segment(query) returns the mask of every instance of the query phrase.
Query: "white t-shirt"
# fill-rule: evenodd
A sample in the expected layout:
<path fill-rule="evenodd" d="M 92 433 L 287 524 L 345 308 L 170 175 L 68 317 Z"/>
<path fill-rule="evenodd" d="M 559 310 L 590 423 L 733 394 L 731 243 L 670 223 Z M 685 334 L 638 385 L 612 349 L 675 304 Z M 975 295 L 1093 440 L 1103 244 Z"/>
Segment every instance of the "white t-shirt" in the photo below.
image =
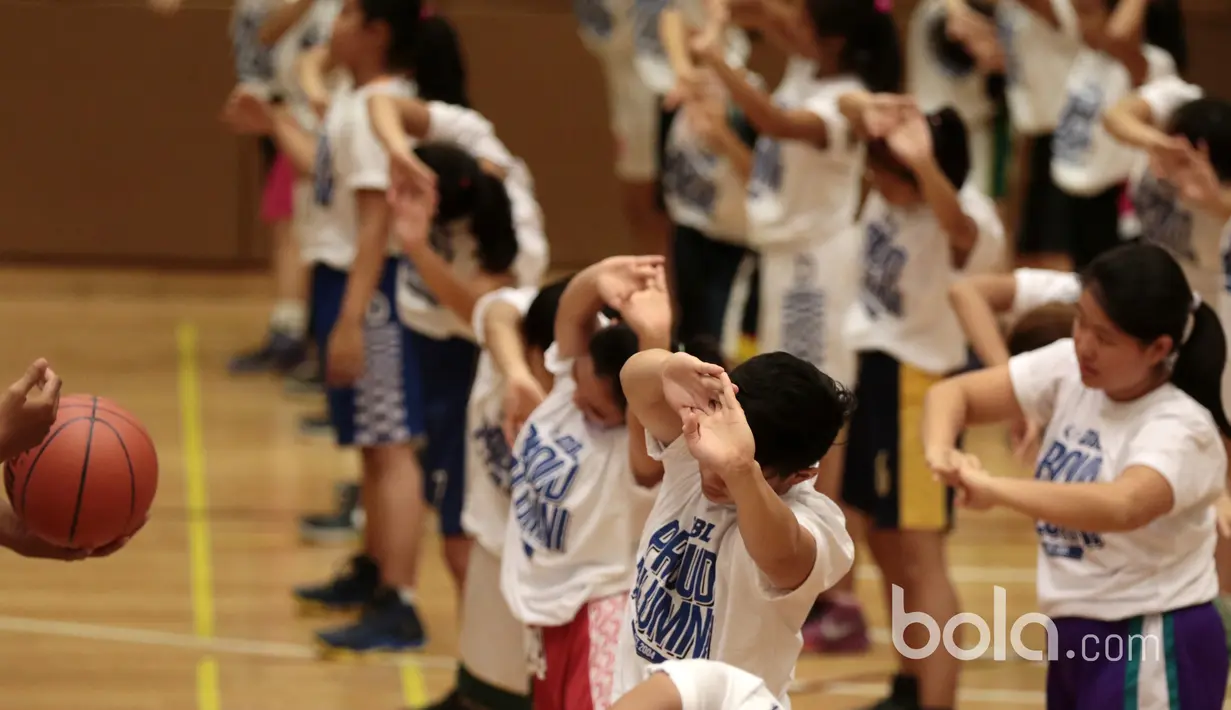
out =
<path fill-rule="evenodd" d="M 1086 48 L 1079 53 L 1068 76 L 1066 102 L 1053 137 L 1052 176 L 1057 185 L 1070 194 L 1087 196 L 1097 194 L 1128 180 L 1135 166 L 1142 158 L 1142 152 L 1118 142 L 1102 126 L 1103 111 L 1130 93 L 1133 88 L 1130 73 L 1122 64 L 1107 54 Z M 1142 49 L 1148 64 L 1147 82 L 1175 74 L 1175 64 L 1170 54 L 1159 48 L 1147 45 Z"/>
<path fill-rule="evenodd" d="M 1142 160 L 1131 184 L 1131 195 L 1139 222 L 1143 241 L 1154 243 L 1168 250 L 1184 269 L 1191 286 L 1210 304 L 1216 304 L 1226 284 L 1223 261 L 1225 222 L 1204 210 L 1192 208 L 1181 200 L 1174 186 L 1155 177 L 1148 168 L 1148 162 Z M 1156 125 L 1167 127 L 1178 108 L 1203 96 L 1202 88 L 1170 75 L 1139 88 L 1138 94 L 1150 108 Z"/>
<path fill-rule="evenodd" d="M 725 663 L 705 660 L 681 660 L 666 662 L 650 668 L 650 674 L 661 673 L 669 677 L 682 698 L 681 710 L 784 710 L 782 706 L 760 678 Z"/>
<path fill-rule="evenodd" d="M 977 225 L 978 237 L 961 271 L 953 267 L 949 239 L 926 204 L 906 209 L 891 207 L 876 191 L 870 194 L 860 221 L 863 230 L 862 273 L 857 297 L 847 312 L 844 332 L 846 345 L 856 351 L 882 351 L 927 373 L 946 374 L 961 368 L 967 360 L 966 343 L 960 324 L 948 300 L 948 287 L 961 275 L 992 271 L 1000 265 L 1005 247 L 1005 234 L 994 203 L 976 186 L 968 183 L 957 194 L 963 212 Z"/>
<path fill-rule="evenodd" d="M 818 595 L 840 580 L 853 565 L 854 545 L 845 528 L 845 518 L 835 503 L 816 491 L 811 480 L 796 485 L 782 496 L 802 527 L 814 537 L 818 553 L 809 577 L 795 591 L 778 590 L 761 572 L 745 547 L 734 506 L 711 503 L 702 493 L 700 468 L 682 436 L 667 447 L 647 433 L 647 451 L 666 468 L 661 489 L 641 536 L 636 581 L 629 600 L 627 626 L 618 639 L 613 697 L 619 697 L 643 680 L 648 666 L 678 659 L 708 659 L 729 664 L 763 679 L 768 690 L 787 708 L 787 693 L 802 644 L 801 628 Z"/>
<path fill-rule="evenodd" d="M 484 549 L 496 556 L 503 554 L 510 506 L 510 490 L 514 457 L 502 431 L 505 384 L 503 376 L 486 347 L 487 339 L 484 322 L 488 309 L 497 303 L 508 303 L 524 314 L 538 293 L 534 287 L 498 289 L 481 296 L 473 311 L 473 331 L 479 344 L 482 348 L 469 398 L 467 414 L 466 492 L 462 513 L 462 527 Z"/>
<path fill-rule="evenodd" d="M 668 59 L 659 29 L 660 15 L 665 9 L 676 9 L 682 16 L 686 26 L 699 30 L 705 25 L 707 16 L 703 0 L 635 0 L 632 12 L 632 17 L 638 74 L 647 87 L 656 95 L 664 95 L 674 88 L 676 79 Z M 726 31 L 725 58 L 730 67 L 743 68 L 751 51 L 749 40 L 742 29 L 732 26 Z"/>
<path fill-rule="evenodd" d="M 370 83 L 357 89 L 347 81 L 332 95 L 317 148 L 313 202 L 322 209 L 317 229 L 301 237 L 304 260 L 319 261 L 339 270 L 349 270 L 356 254 L 358 219 L 355 192 L 361 190 L 385 192 L 390 185 L 389 158 L 371 126 L 367 102 L 372 94 L 387 92 L 410 96 L 411 88 L 406 82 L 388 82 Z M 386 250 L 391 256 L 403 251 L 391 229 Z"/>
<path fill-rule="evenodd" d="M 1164 476 L 1173 490 L 1174 509 L 1143 528 L 1127 532 L 1095 533 L 1064 529 L 1042 520 L 1035 522 L 1041 546 L 1038 562 L 1038 592 L 1040 611 L 1053 618 L 1072 616 L 1110 621 L 1167 611 L 1212 601 L 1219 591 L 1213 556 L 1217 533 L 1212 505 L 1225 488 L 1227 460 L 1220 436 L 1210 412 L 1170 383 L 1130 402 L 1114 402 L 1101 391 L 1083 386 L 1072 339 L 1066 339 L 1010 359 L 1009 370 L 1016 398 L 1024 413 L 1036 421 L 1048 422 L 1036 466 L 1035 479 L 1077 484 L 1112 482 L 1131 466 L 1148 466 Z"/>
<path fill-rule="evenodd" d="M 429 127 L 423 142 L 447 142 L 457 145 L 478 159 L 485 159 L 507 171 L 504 185 L 509 196 L 519 251 L 511 268 L 520 286 L 537 286 L 547 268 L 548 246 L 542 225 L 542 213 L 534 194 L 533 182 L 523 162 L 513 157 L 497 137 L 491 123 L 474 110 L 434 101 L 428 103 Z M 455 313 L 439 304 L 409 259 L 399 269 L 398 306 L 401 319 L 417 331 L 434 338 L 474 337 L 469 323 L 464 323 Z M 465 281 L 479 274 L 476 243 L 464 221 L 436 230 L 432 241 L 438 253 L 453 265 L 456 274 Z"/>
<path fill-rule="evenodd" d="M 933 54 L 929 33 L 931 25 L 946 14 L 946 0 L 923 0 L 916 8 L 910 19 L 906 45 L 907 93 L 915 97 L 921 110 L 926 113 L 932 113 L 948 106 L 953 107 L 972 130 L 990 121 L 996 108 L 986 90 L 987 76 L 975 70 L 964 76 L 956 76 L 945 68 Z"/>
<path fill-rule="evenodd" d="M 297 62 L 306 51 L 328 43 L 333 23 L 341 8 L 341 0 L 313 0 L 311 8 L 282 37 L 273 49 L 273 60 L 276 82 L 285 95 L 285 101 L 290 112 L 305 129 L 313 132 L 317 131 L 319 121 L 301 87 L 298 74 Z"/>
<path fill-rule="evenodd" d="M 638 487 L 631 469 L 627 426 L 603 429 L 589 423 L 573 401 L 576 385 L 572 375 L 574 360 L 559 360 L 555 344 L 548 351 L 545 364 L 556 379 L 551 392 L 527 420 L 514 445 L 515 462 L 511 482 L 512 505 L 503 550 L 501 588 L 516 619 L 529 626 L 561 626 L 570 622 L 586 602 L 625 592 L 633 586 L 637 542 L 655 491 Z"/>
<path fill-rule="evenodd" d="M 805 61 L 790 64 L 772 99 L 782 108 L 812 112 L 824 121 L 828 130 L 828 143 L 824 149 L 810 143 L 761 135 L 756 142 L 752 173 L 748 188 L 747 216 L 749 225 L 749 241 L 754 246 L 817 242 L 833 238 L 853 224 L 859 202 L 865 154 L 864 145 L 852 138 L 850 125 L 838 108 L 839 98 L 846 93 L 865 90 L 863 84 L 853 76 L 817 79 Z"/>
<path fill-rule="evenodd" d="M 1051 0 L 1053 9 L 1060 23 L 1060 30 L 1015 0 L 999 0 L 996 5 L 995 19 L 1005 59 L 1006 95 L 1013 127 L 1020 133 L 1027 135 L 1045 134 L 1055 130 L 1065 101 L 1065 93 L 1060 88 L 1060 77 L 1067 77 L 1081 45 L 1076 16 L 1070 0 Z"/>
<path fill-rule="evenodd" d="M 1010 322 L 1016 322 L 1029 312 L 1048 304 L 1074 304 L 1079 300 L 1082 288 L 1079 277 L 1076 273 L 1045 269 L 1027 268 L 1014 269 L 1015 293 L 1013 303 L 1007 314 Z"/>
<path fill-rule="evenodd" d="M 275 91 L 275 72 L 271 50 L 262 43 L 259 36 L 261 27 L 269 13 L 281 4 L 280 0 L 239 0 L 234 4 L 230 22 L 230 34 L 237 81 L 259 96 L 268 97 Z"/>
<path fill-rule="evenodd" d="M 686 106 L 672 123 L 664 149 L 662 177 L 665 204 L 673 223 L 692 228 L 714 239 L 742 245 L 747 239 L 747 224 L 746 211 L 747 189 L 746 182 L 724 155 L 714 151 L 693 131 Z M 750 73 L 746 78 L 755 85 L 761 86 L 760 77 Z"/>

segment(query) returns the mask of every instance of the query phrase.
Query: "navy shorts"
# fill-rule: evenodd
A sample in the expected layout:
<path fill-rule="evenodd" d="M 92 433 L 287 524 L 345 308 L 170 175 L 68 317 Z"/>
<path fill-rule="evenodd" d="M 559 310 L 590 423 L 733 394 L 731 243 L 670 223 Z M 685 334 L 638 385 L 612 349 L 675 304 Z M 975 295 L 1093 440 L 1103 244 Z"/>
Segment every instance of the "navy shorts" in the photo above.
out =
<path fill-rule="evenodd" d="M 418 354 L 421 371 L 420 384 L 427 442 L 419 457 L 424 475 L 424 493 L 426 502 L 437 511 L 440 521 L 440 533 L 447 537 L 464 535 L 461 521 L 465 487 L 465 469 L 468 405 L 480 350 L 473 342 L 460 338 L 438 340 L 412 332 L 413 348 Z"/>
<path fill-rule="evenodd" d="M 338 445 L 366 447 L 408 443 L 425 432 L 425 420 L 422 403 L 420 362 L 413 333 L 399 321 L 396 310 L 396 279 L 398 260 L 390 257 L 385 263 L 378 287 L 370 302 L 364 324 L 365 372 L 351 388 L 328 387 L 326 391 L 329 415 Z M 339 317 L 348 279 L 348 273 L 317 263 L 312 278 L 313 336 L 319 345 L 322 367 L 326 369 L 329 335 Z"/>
<path fill-rule="evenodd" d="M 949 531 L 952 524 L 953 490 L 934 480 L 925 460 L 920 424 L 924 399 L 929 388 L 943 377 L 917 370 L 882 351 L 867 351 L 858 353 L 858 371 L 855 395 L 858 404 L 850 421 L 842 485 L 842 498 L 846 504 L 868 517 L 873 529 L 905 531 Z"/>

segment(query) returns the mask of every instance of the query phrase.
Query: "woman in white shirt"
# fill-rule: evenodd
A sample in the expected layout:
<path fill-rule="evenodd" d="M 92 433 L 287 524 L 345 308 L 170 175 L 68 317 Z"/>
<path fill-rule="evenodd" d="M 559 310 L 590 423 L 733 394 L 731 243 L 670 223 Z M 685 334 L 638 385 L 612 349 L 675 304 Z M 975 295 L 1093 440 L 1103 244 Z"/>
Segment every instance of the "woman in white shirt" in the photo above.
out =
<path fill-rule="evenodd" d="M 937 384 L 928 395 L 923 432 L 930 467 L 943 480 L 957 487 L 960 502 L 973 508 L 1005 507 L 1035 519 L 1040 543 L 1038 591 L 1040 611 L 1053 621 L 1058 634 L 1049 648 L 1048 707 L 1058 710 L 1119 707 L 1166 708 L 1221 708 L 1228 678 L 1228 652 L 1220 616 L 1214 605 L 1219 586 L 1213 556 L 1217 536 L 1213 504 L 1223 492 L 1228 460 L 1221 441 L 1231 430 L 1217 392 L 1226 357 L 1226 340 L 1216 314 L 1194 294 L 1180 266 L 1160 246 L 1127 244 L 1096 257 L 1083 276 L 1073 337 L 1011 359 L 1008 364 L 967 374 Z M 953 448 L 965 426 L 1024 417 L 1047 423 L 1034 480 L 992 476 L 974 459 Z"/>
<path fill-rule="evenodd" d="M 1149 83 L 1116 104 L 1104 117 L 1104 127 L 1116 140 L 1149 153 L 1149 166 L 1143 164 L 1131 186 L 1131 195 L 1140 224 L 1142 240 L 1163 246 L 1180 262 L 1195 290 L 1214 308 L 1226 286 L 1223 258 L 1223 236 L 1231 216 L 1231 113 L 1231 102 L 1206 96 L 1203 89 L 1178 77 L 1165 77 Z"/>
<path fill-rule="evenodd" d="M 1067 267 L 1069 246 L 1064 240 L 1064 235 L 1051 228 L 1049 222 L 1054 216 L 1056 200 L 1061 194 L 1051 178 L 1052 134 L 1058 123 L 1065 96 L 1057 87 L 1057 77 L 1067 76 L 1080 46 L 1071 0 L 994 0 L 996 25 L 1003 58 L 1007 103 L 1012 126 L 1018 136 L 1028 138 L 1028 155 L 1023 162 L 1028 173 L 1017 236 L 1017 252 L 1022 261 L 1052 268 Z M 951 33 L 963 39 L 969 36 L 971 26 L 982 26 L 982 19 L 962 0 L 949 0 L 948 16 Z"/>
<path fill-rule="evenodd" d="M 1104 110 L 1141 85 L 1165 76 L 1174 76 L 1184 64 L 1183 50 L 1165 30 L 1169 29 L 1167 3 L 1142 0 L 1073 0 L 1083 46 L 1069 71 L 1066 89 L 1067 98 L 1052 140 L 1051 176 L 1063 195 L 1055 204 L 1052 228 L 1062 233 L 1072 259 L 1073 268 L 1080 270 L 1096 255 L 1121 243 L 1120 209 L 1124 188 L 1142 153 L 1117 141 L 1101 126 Z"/>

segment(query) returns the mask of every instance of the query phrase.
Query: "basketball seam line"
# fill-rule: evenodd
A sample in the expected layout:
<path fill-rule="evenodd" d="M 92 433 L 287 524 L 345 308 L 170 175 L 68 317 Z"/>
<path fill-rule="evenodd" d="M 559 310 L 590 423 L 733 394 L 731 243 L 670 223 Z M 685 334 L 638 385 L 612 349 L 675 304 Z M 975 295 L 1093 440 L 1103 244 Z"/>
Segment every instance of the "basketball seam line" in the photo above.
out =
<path fill-rule="evenodd" d="M 88 432 L 81 473 L 73 517 L 70 527 L 68 541 L 71 545 L 74 539 L 84 496 L 89 465 L 89 461 L 92 444 L 92 438 L 96 420 L 94 416 L 97 409 L 97 399 L 95 399 L 95 405 L 91 412 L 89 432 Z"/>

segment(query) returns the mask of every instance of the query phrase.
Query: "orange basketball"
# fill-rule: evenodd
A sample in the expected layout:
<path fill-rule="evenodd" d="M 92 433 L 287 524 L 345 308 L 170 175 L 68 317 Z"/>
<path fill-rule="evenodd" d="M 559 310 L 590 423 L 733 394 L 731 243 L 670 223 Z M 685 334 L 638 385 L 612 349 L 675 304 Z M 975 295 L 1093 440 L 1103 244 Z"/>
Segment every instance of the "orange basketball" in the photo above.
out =
<path fill-rule="evenodd" d="M 158 478 L 157 454 L 147 431 L 137 418 L 113 401 L 89 395 L 62 396 L 56 419 L 43 443 L 6 463 L 5 486 L 13 509 L 31 531 L 54 544 L 72 548 L 95 549 L 135 532 L 144 521 L 155 495 Z"/>

